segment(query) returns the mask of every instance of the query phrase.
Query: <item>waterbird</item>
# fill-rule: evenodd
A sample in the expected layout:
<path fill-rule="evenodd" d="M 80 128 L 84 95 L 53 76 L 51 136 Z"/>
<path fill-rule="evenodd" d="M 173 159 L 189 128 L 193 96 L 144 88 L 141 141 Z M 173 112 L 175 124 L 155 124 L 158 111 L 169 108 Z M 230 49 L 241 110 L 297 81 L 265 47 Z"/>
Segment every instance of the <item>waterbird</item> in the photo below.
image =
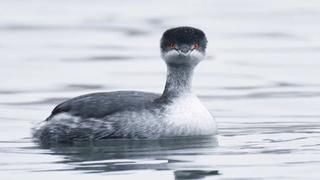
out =
<path fill-rule="evenodd" d="M 204 60 L 206 55 L 207 39 L 205 34 L 202 30 L 192 27 L 185 26 L 168 29 L 164 32 L 160 41 L 161 56 L 167 66 L 167 77 L 164 90 L 162 94 L 138 91 L 120 91 L 93 93 L 79 96 L 63 102 L 56 106 L 49 117 L 34 129 L 33 135 L 35 140 L 45 145 L 61 144 L 79 142 L 91 142 L 106 139 L 152 139 L 203 136 L 210 136 L 216 134 L 217 130 L 216 122 L 211 114 L 192 91 L 192 80 L 194 69 L 200 62 Z"/>

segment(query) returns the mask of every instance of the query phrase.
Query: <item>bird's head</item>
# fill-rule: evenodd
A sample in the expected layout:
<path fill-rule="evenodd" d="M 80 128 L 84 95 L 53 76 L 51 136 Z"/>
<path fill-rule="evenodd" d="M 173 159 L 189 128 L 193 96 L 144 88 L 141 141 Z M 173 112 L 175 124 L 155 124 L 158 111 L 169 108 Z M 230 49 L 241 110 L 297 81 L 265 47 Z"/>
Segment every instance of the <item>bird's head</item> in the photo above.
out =
<path fill-rule="evenodd" d="M 206 51 L 207 41 L 206 37 L 203 31 L 192 27 L 179 27 L 175 28 L 169 29 L 165 31 L 161 39 L 161 55 L 162 57 L 168 65 L 189 65 L 194 66 L 196 65 L 205 58 Z"/>

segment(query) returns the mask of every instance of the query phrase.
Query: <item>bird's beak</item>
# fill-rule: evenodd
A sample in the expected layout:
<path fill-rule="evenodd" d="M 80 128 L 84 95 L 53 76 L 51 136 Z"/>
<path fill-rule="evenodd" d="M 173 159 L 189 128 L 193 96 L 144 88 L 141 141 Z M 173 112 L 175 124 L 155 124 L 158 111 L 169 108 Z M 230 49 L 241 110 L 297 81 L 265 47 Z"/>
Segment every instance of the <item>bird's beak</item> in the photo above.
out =
<path fill-rule="evenodd" d="M 192 49 L 187 45 L 181 45 L 183 46 L 179 46 L 178 51 L 180 55 L 184 55 L 185 56 L 189 55 Z"/>

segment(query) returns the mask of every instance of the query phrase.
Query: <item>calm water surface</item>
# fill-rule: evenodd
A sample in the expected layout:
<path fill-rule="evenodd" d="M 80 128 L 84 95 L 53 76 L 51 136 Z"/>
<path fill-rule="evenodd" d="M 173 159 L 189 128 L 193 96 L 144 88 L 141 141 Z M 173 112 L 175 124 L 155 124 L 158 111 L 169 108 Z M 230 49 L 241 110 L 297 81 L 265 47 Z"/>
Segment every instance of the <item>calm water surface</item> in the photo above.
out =
<path fill-rule="evenodd" d="M 320 173 L 320 30 L 320 2 L 315 0 L 304 1 L 294 0 L 275 0 L 267 1 L 245 0 L 203 0 L 151 1 L 147 0 L 133 1 L 126 0 L 122 1 L 64 1 L 34 0 L 30 1 L 0 0 L 0 179 L 55 179 L 59 178 L 80 179 L 225 179 L 320 179 Z M 208 57 L 197 69 L 194 81 L 194 90 L 214 115 L 219 124 L 219 135 L 214 138 L 170 139 L 155 141 L 146 141 L 111 140 L 95 144 L 45 149 L 32 142 L 31 129 L 35 124 L 45 119 L 56 104 L 66 99 L 82 94 L 93 92 L 131 89 L 158 92 L 162 91 L 165 79 L 165 66 L 159 56 L 159 39 L 164 29 L 182 25 L 191 25 L 203 29 L 209 38 Z"/>

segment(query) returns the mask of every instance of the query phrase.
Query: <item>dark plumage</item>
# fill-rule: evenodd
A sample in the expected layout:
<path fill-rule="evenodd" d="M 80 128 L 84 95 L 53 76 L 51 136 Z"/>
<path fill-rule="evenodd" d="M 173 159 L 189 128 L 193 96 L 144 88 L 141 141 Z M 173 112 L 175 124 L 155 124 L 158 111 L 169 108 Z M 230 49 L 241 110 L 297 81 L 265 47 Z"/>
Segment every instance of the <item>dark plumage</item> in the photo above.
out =
<path fill-rule="evenodd" d="M 121 111 L 129 110 L 133 110 L 136 108 L 142 108 L 150 105 L 156 98 L 160 98 L 160 94 L 151 93 L 147 92 L 131 91 L 115 91 L 113 92 L 109 92 L 88 94 L 73 98 L 62 103 L 55 107 L 50 116 L 48 120 L 57 114 L 66 112 L 74 116 L 79 116 L 83 118 L 102 118 L 113 113 Z"/>

